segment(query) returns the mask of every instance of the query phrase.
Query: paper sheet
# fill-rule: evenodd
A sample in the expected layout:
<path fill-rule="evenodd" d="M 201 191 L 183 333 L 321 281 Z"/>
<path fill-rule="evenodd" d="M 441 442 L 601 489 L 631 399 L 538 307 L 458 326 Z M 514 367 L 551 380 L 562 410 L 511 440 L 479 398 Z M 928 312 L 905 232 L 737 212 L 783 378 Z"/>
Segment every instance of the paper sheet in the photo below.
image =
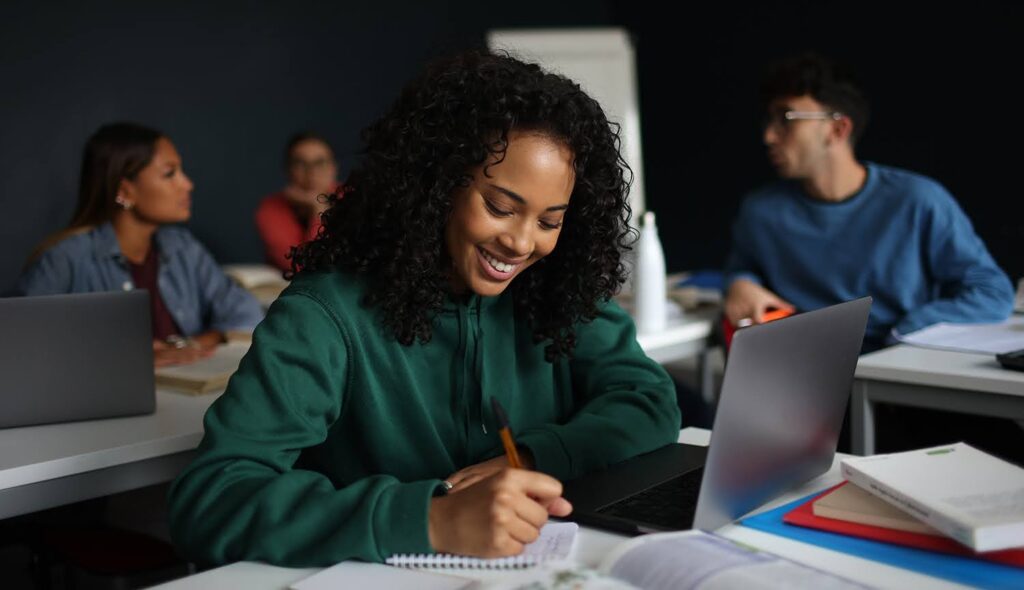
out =
<path fill-rule="evenodd" d="M 963 324 L 939 323 L 906 335 L 898 335 L 898 340 L 904 343 L 925 347 L 966 352 L 994 354 L 1003 353 L 1024 348 L 1024 317 L 1015 316 L 1004 322 L 992 324 Z"/>

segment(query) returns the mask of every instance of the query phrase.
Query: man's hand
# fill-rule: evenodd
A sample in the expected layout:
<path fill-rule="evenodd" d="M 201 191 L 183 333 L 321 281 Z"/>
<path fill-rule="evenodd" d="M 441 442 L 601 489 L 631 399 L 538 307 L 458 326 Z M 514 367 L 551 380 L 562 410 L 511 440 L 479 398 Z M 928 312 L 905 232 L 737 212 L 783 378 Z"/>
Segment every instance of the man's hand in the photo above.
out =
<path fill-rule="evenodd" d="M 726 317 L 733 326 L 737 326 L 740 320 L 749 318 L 754 324 L 762 324 L 764 312 L 770 308 L 775 308 L 793 310 L 794 306 L 769 290 L 754 282 L 747 279 L 737 279 L 730 286 L 727 293 L 724 308 Z"/>

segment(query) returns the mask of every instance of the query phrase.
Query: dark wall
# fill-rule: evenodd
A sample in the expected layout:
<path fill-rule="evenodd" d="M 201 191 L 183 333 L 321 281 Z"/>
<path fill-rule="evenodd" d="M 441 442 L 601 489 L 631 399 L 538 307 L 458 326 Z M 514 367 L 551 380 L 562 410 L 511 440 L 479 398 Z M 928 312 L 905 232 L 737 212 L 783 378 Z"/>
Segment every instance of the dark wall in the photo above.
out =
<path fill-rule="evenodd" d="M 483 44 L 487 29 L 504 27 L 609 26 L 607 3 L 576 0 L 553 3 L 530 0 L 513 3 L 341 2 L 206 3 L 92 2 L 62 6 L 6 3 L 0 8 L 0 201 L 0 233 L 4 246 L 0 258 L 0 294 L 11 289 L 28 254 L 43 237 L 67 225 L 74 208 L 82 145 L 99 125 L 115 120 L 134 120 L 163 130 L 174 141 L 195 184 L 191 228 L 221 262 L 260 261 L 263 253 L 251 218 L 260 198 L 283 187 L 282 150 L 288 137 L 298 129 L 316 129 L 335 143 L 344 176 L 358 147 L 358 133 L 388 106 L 402 86 L 432 57 Z"/>
<path fill-rule="evenodd" d="M 857 2 L 768 2 L 751 6 L 722 3 L 717 8 L 685 9 L 689 17 L 678 18 L 678 9 L 637 9 L 635 2 L 615 1 L 613 20 L 634 33 L 638 56 L 648 206 L 659 212 L 659 224 L 670 270 L 721 266 L 727 253 L 731 220 L 744 193 L 774 176 L 762 146 L 756 98 L 758 77 L 765 64 L 778 57 L 813 49 L 851 64 L 867 88 L 874 113 L 857 151 L 860 158 L 913 170 L 937 179 L 957 197 L 995 258 L 1014 280 L 1024 275 L 1024 217 L 1016 213 L 1024 195 L 1021 178 L 1024 118 L 1017 114 L 1024 100 L 1020 75 L 1024 53 L 1021 48 L 1024 19 L 1020 4 L 981 2 L 939 8 L 939 3 Z"/>
<path fill-rule="evenodd" d="M 311 127 L 335 141 L 344 175 L 358 146 L 357 133 L 387 106 L 399 89 L 432 56 L 482 44 L 486 29 L 502 27 L 625 26 L 633 33 L 637 48 L 648 204 L 657 212 L 671 270 L 720 266 L 728 247 L 729 224 L 743 193 L 771 177 L 760 142 L 755 96 L 757 75 L 768 59 L 812 48 L 851 62 L 868 86 L 875 114 L 859 151 L 864 158 L 921 172 L 946 184 L 967 211 L 998 261 L 1014 277 L 1024 276 L 1024 220 L 1008 213 L 1022 197 L 1018 174 L 1024 124 L 1017 113 L 1024 98 L 1019 88 L 1021 8 L 982 1 L 950 9 L 843 3 L 795 2 L 694 9 L 617 0 L 552 2 L 530 1 L 513 3 L 319 2 L 207 4 L 93 3 L 62 6 L 5 3 L 0 10 L 0 134 L 0 293 L 10 289 L 28 253 L 41 238 L 66 224 L 73 210 L 81 148 L 87 136 L 102 123 L 120 119 L 136 120 L 164 130 L 175 141 L 195 185 L 192 229 L 222 262 L 259 261 L 262 253 L 251 219 L 257 200 L 282 186 L 281 147 L 293 130 Z"/>

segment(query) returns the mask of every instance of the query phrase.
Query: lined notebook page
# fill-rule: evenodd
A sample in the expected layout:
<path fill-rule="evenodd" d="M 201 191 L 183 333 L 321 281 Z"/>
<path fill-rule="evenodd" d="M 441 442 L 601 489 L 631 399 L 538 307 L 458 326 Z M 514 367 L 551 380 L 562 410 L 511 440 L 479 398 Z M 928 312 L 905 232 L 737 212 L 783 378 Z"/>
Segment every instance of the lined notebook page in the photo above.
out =
<path fill-rule="evenodd" d="M 546 562 L 566 559 L 571 555 L 579 525 L 571 522 L 549 522 L 541 528 L 539 539 L 525 546 L 523 553 L 516 556 L 492 559 L 485 559 L 449 554 L 426 555 L 422 554 L 406 554 L 390 556 L 385 562 L 391 565 L 400 567 L 421 568 L 486 569 L 513 569 L 529 567 Z"/>

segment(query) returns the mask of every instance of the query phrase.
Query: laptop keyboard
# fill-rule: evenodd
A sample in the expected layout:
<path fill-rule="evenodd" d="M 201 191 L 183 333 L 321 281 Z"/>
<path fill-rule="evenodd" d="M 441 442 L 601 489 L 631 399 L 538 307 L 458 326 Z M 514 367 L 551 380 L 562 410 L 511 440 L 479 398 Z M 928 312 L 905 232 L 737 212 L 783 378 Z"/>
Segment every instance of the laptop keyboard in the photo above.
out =
<path fill-rule="evenodd" d="M 599 514 L 616 517 L 669 529 L 687 529 L 692 526 L 703 472 L 703 468 L 686 473 L 597 510 Z"/>

